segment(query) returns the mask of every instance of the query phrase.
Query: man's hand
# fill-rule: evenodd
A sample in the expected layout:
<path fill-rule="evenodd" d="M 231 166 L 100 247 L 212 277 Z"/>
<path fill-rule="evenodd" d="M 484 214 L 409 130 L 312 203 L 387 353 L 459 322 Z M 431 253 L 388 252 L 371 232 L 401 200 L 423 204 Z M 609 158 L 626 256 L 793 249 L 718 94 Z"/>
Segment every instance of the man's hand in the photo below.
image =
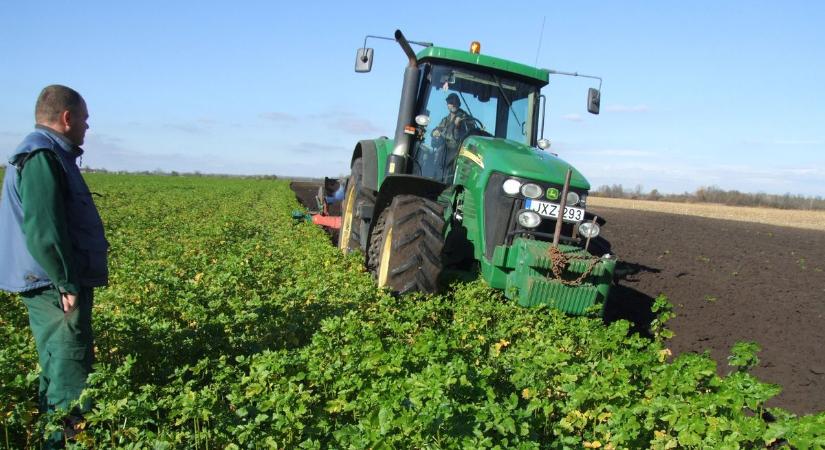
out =
<path fill-rule="evenodd" d="M 433 137 L 439 137 L 441 134 L 441 132 L 437 129 L 433 131 L 432 134 Z"/>
<path fill-rule="evenodd" d="M 62 305 L 64 313 L 68 313 L 72 311 L 76 308 L 77 304 L 77 295 L 68 293 L 61 294 Z"/>
<path fill-rule="evenodd" d="M 454 122 L 457 127 L 463 119 L 459 117 L 456 117 L 455 121 Z"/>

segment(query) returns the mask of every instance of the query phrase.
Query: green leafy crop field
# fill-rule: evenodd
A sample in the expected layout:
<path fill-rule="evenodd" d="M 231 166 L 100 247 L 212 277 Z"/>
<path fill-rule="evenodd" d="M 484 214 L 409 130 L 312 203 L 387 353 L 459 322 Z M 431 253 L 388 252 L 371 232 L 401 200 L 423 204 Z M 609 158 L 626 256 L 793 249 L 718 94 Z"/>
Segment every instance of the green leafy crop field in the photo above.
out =
<path fill-rule="evenodd" d="M 291 219 L 290 212 L 299 207 L 286 182 L 269 180 L 88 174 L 87 178 L 103 216 L 111 246 L 111 282 L 95 298 L 96 366 L 85 392 L 96 404 L 74 445 L 80 448 L 643 448 L 752 448 L 788 444 L 801 448 L 825 447 L 825 413 L 801 417 L 761 407 L 780 387 L 762 383 L 747 372 L 756 362 L 756 345 L 740 344 L 733 349 L 727 376 L 718 376 L 714 361 L 704 355 L 686 354 L 673 360 L 667 348 L 669 305 L 664 297 L 658 300 L 652 340 L 630 333 L 627 321 L 606 325 L 600 318 L 572 318 L 544 309 L 521 309 L 479 282 L 457 284 L 445 295 L 394 298 L 375 288 L 356 257 L 340 255 L 320 228 Z M 25 309 L 19 299 L 0 293 L 0 448 L 39 447 L 43 429 L 56 424 L 56 418 L 36 414 L 36 358 Z"/>

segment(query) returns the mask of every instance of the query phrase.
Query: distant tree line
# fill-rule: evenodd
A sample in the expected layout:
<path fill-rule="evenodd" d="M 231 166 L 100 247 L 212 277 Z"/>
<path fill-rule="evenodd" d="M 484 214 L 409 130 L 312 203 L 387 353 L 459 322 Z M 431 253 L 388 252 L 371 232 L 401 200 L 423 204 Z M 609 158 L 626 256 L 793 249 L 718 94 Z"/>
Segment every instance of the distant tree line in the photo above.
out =
<path fill-rule="evenodd" d="M 737 190 L 725 190 L 715 186 L 700 187 L 693 193 L 685 192 L 681 194 L 662 194 L 656 188 L 648 192 L 643 192 L 643 187 L 639 185 L 632 189 L 625 189 L 620 183 L 611 185 L 603 185 L 594 191 L 591 191 L 591 195 L 603 197 L 675 202 L 694 203 L 714 203 L 735 206 L 767 207 L 781 209 L 820 210 L 825 210 L 825 200 L 820 196 L 811 197 L 787 193 L 783 195 L 761 193 L 744 193 Z"/>
<path fill-rule="evenodd" d="M 279 179 L 278 175 L 243 175 L 221 174 L 204 174 L 198 171 L 192 172 L 165 171 L 161 169 L 156 169 L 152 171 L 111 171 L 104 168 L 98 168 L 84 167 L 80 170 L 85 173 L 102 173 L 119 174 L 142 175 L 167 176 L 185 176 L 204 177 L 227 178 L 271 179 Z"/>
<path fill-rule="evenodd" d="M 808 196 L 786 193 L 782 195 L 761 193 L 746 193 L 735 190 L 725 190 L 715 186 L 702 186 L 692 193 L 686 192 L 679 194 L 664 194 L 655 189 L 645 192 L 642 186 L 638 185 L 631 189 L 627 189 L 620 184 L 602 185 L 595 190 L 591 191 L 591 195 L 599 197 L 691 203 L 712 203 L 736 206 L 766 207 L 781 209 L 812 210 L 825 210 L 825 199 L 821 196 Z M 253 175 L 203 174 L 197 171 L 191 172 L 164 171 L 160 169 L 138 172 L 114 171 L 85 167 L 80 170 L 89 173 L 108 173 L 171 176 L 203 176 L 225 178 L 279 179 L 278 175 Z M 0 163 L 0 175 L 7 166 Z M 313 177 L 305 180 L 315 180 Z"/>

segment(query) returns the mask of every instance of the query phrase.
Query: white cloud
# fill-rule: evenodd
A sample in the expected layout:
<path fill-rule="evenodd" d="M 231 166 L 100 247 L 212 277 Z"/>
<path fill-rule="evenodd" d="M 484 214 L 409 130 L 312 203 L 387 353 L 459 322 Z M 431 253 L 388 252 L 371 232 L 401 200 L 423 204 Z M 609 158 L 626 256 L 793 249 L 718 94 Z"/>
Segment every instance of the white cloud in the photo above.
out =
<path fill-rule="evenodd" d="M 276 143 L 265 144 L 264 148 L 251 149 L 241 152 L 227 153 L 215 150 L 209 151 L 205 149 L 200 152 L 188 152 L 184 149 L 168 151 L 176 148 L 174 144 L 169 144 L 156 148 L 135 148 L 134 144 L 110 135 L 90 132 L 87 136 L 84 147 L 83 167 L 102 168 L 112 171 L 126 171 L 135 172 L 161 170 L 166 172 L 175 171 L 183 173 L 198 172 L 208 174 L 267 175 L 272 174 L 285 177 L 296 176 L 316 177 L 325 176 L 338 176 L 348 172 L 350 149 L 322 142 Z"/>
<path fill-rule="evenodd" d="M 192 123 L 167 123 L 162 126 L 167 129 L 186 133 L 193 134 L 199 134 L 205 131 L 202 127 Z"/>
<path fill-rule="evenodd" d="M 280 112 L 267 112 L 265 113 L 260 113 L 259 117 L 266 120 L 277 122 L 285 122 L 289 123 L 298 121 L 299 117 L 292 114 Z"/>
<path fill-rule="evenodd" d="M 86 138 L 84 146 L 83 164 L 87 167 L 100 168 L 116 171 L 122 170 L 135 172 L 156 170 L 188 172 L 224 173 L 219 170 L 226 164 L 220 155 L 204 154 L 190 154 L 179 152 L 146 151 L 133 149 L 128 143 L 119 138 L 104 134 L 96 133 L 90 133 Z"/>
<path fill-rule="evenodd" d="M 313 142 L 302 142 L 289 147 L 289 151 L 302 154 L 311 155 L 320 155 L 341 154 L 346 151 L 346 147 Z"/>
<path fill-rule="evenodd" d="M 583 121 L 583 119 L 581 115 L 576 113 L 572 113 L 570 114 L 566 114 L 560 117 L 564 120 L 566 120 L 574 122 L 579 122 Z"/>
<path fill-rule="evenodd" d="M 659 158 L 654 157 L 644 160 L 622 159 L 605 161 L 588 158 L 574 163 L 590 181 L 593 187 L 604 185 L 620 184 L 626 187 L 641 185 L 647 190 L 655 188 L 662 192 L 672 193 L 691 192 L 702 186 L 716 186 L 726 190 L 737 190 L 750 193 L 763 192 L 780 195 L 785 193 L 822 196 L 825 191 L 825 167 L 804 167 L 792 166 L 767 168 L 744 165 L 712 165 L 691 163 L 683 160 Z"/>
<path fill-rule="evenodd" d="M 352 134 L 363 135 L 378 134 L 385 130 L 383 130 L 368 120 L 360 118 L 343 116 L 335 119 L 330 122 L 330 126 L 335 129 Z"/>
<path fill-rule="evenodd" d="M 369 120 L 351 112 L 345 111 L 329 111 L 308 116 L 309 119 L 315 121 L 320 120 L 329 128 L 345 132 L 350 134 L 361 135 L 377 134 L 386 131 L 373 123 Z"/>
<path fill-rule="evenodd" d="M 323 112 L 302 116 L 279 112 L 269 112 L 260 114 L 259 117 L 263 119 L 286 125 L 299 124 L 311 127 L 321 127 L 334 130 L 342 131 L 349 134 L 360 135 L 372 135 L 379 134 L 387 131 L 365 118 L 354 113 L 346 111 L 327 111 Z"/>
<path fill-rule="evenodd" d="M 797 145 L 803 146 L 812 145 L 821 145 L 825 142 L 816 140 L 776 140 L 774 143 L 777 145 L 798 146 Z"/>
<path fill-rule="evenodd" d="M 816 146 L 825 144 L 825 141 L 813 139 L 747 139 L 742 141 L 743 144 L 748 145 L 760 145 L 783 146 Z"/>
<path fill-rule="evenodd" d="M 191 134 L 199 134 L 211 132 L 222 123 L 217 120 L 205 117 L 183 122 L 171 122 L 162 124 L 162 127 L 168 129 Z"/>
<path fill-rule="evenodd" d="M 619 104 L 609 105 L 605 106 L 604 110 L 608 112 L 625 113 L 639 113 L 648 112 L 651 110 L 648 106 L 643 104 L 639 105 L 631 106 Z"/>
<path fill-rule="evenodd" d="M 625 149 L 595 149 L 593 150 L 588 150 L 576 151 L 576 153 L 602 157 L 648 157 L 657 156 L 658 154 L 654 152 L 645 150 Z"/>

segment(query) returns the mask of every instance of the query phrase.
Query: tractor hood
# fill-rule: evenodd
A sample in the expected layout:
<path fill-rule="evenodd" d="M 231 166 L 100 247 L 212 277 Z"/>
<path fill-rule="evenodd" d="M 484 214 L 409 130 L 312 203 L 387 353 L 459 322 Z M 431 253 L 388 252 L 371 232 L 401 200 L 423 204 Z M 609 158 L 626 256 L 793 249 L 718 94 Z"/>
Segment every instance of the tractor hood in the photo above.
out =
<path fill-rule="evenodd" d="M 498 138 L 473 136 L 466 139 L 459 155 L 468 159 L 481 168 L 486 179 L 493 172 L 498 172 L 522 178 L 562 185 L 568 168 L 572 168 L 571 187 L 583 190 L 590 190 L 590 185 L 586 178 L 570 164 L 563 160 L 546 152 L 509 140 Z"/>

